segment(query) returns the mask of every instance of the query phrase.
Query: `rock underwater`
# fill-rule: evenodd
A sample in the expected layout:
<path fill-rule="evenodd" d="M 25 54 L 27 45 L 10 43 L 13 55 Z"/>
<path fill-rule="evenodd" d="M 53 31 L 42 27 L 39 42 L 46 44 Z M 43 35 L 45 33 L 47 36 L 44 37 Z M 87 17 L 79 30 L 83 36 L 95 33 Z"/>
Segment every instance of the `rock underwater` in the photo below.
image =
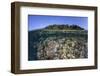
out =
<path fill-rule="evenodd" d="M 63 59 L 72 59 L 83 58 L 87 58 L 88 57 L 87 53 L 88 51 L 87 46 L 87 42 L 83 39 L 68 38 L 63 38 L 59 39 L 55 38 L 57 39 L 53 38 L 50 38 L 50 37 L 44 40 L 44 41 L 39 43 L 38 45 L 37 54 L 37 59 L 40 60 L 48 60 Z"/>

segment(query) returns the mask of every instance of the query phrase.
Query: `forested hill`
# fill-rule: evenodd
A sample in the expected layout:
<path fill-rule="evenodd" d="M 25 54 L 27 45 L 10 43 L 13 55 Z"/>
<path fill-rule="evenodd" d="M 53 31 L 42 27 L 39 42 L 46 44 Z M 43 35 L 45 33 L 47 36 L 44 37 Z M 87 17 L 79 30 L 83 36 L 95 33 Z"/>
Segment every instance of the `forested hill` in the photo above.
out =
<path fill-rule="evenodd" d="M 53 30 L 86 30 L 78 25 L 76 25 L 72 24 L 74 25 L 64 24 L 52 24 L 54 25 L 50 25 L 44 28 L 44 29 Z"/>

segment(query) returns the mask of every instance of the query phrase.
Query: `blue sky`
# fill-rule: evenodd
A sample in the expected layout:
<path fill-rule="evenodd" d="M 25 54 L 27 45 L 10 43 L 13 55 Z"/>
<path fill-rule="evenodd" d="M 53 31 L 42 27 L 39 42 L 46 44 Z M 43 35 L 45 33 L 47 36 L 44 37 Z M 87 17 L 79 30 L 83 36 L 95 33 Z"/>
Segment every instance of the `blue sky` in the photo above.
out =
<path fill-rule="evenodd" d="M 82 27 L 87 30 L 88 28 L 88 18 L 86 17 L 81 17 L 67 16 L 57 16 L 43 15 L 28 15 L 28 31 L 39 29 L 43 28 L 49 25 L 56 24 L 68 24 L 73 25 L 71 24 L 76 24 Z"/>

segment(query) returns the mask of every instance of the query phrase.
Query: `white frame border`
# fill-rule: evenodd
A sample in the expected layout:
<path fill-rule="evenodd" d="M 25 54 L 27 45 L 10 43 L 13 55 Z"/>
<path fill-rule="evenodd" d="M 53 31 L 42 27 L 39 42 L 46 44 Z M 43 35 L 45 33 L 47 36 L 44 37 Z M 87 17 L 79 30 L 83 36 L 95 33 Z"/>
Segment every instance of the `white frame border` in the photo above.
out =
<path fill-rule="evenodd" d="M 95 37 L 94 32 L 94 11 L 90 10 L 89 11 L 87 10 L 66 9 L 49 8 L 33 7 L 21 7 L 20 10 L 20 68 L 21 70 L 34 69 L 52 68 L 68 67 L 83 66 L 90 66 L 94 65 L 94 35 Z M 75 59 L 69 60 L 71 59 L 67 60 L 52 60 L 36 61 L 28 61 L 28 25 L 27 27 L 28 23 L 28 19 L 27 21 L 28 17 L 27 19 L 28 15 L 27 17 L 28 14 L 43 15 L 49 15 L 64 16 L 75 16 L 88 17 L 88 59 Z"/>

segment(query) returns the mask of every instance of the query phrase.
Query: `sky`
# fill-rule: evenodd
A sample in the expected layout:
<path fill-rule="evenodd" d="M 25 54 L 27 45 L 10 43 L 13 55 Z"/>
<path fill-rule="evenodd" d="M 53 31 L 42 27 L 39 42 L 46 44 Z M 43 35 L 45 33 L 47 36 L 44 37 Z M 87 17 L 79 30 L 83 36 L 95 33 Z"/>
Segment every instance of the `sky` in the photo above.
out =
<path fill-rule="evenodd" d="M 83 28 L 87 30 L 88 30 L 88 18 L 86 17 L 81 17 L 67 16 L 57 16 L 43 15 L 28 15 L 28 31 L 30 31 L 43 28 L 49 25 L 56 24 L 67 24 L 71 25 L 74 24 L 78 25 Z"/>

